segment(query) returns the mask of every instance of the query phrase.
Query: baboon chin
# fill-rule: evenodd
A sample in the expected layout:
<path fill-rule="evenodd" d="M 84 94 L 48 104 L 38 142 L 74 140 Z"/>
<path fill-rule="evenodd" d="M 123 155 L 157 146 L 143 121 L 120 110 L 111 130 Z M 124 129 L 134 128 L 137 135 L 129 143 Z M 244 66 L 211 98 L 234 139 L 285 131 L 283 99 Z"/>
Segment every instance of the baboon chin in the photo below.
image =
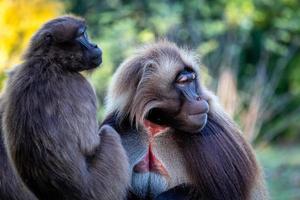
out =
<path fill-rule="evenodd" d="M 201 84 L 201 75 L 197 58 L 193 52 L 182 49 L 167 41 L 161 41 L 142 48 L 134 55 L 123 62 L 114 74 L 113 79 L 108 91 L 106 120 L 102 124 L 108 124 L 114 127 L 120 135 L 130 161 L 130 173 L 132 173 L 132 194 L 141 199 L 167 199 L 171 197 L 182 196 L 186 199 L 206 199 L 215 200 L 224 199 L 228 200 L 267 199 L 267 193 L 261 171 L 251 147 L 245 140 L 236 125 L 226 114 L 218 104 L 214 95 Z"/>

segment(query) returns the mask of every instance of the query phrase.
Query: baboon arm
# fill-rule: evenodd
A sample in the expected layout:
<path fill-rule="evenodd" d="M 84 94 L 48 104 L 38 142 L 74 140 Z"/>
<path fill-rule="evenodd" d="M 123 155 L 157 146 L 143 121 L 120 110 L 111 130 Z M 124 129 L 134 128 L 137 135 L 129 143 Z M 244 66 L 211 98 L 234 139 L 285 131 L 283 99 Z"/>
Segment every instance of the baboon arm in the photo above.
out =
<path fill-rule="evenodd" d="M 103 189 L 100 195 L 103 197 L 99 199 L 122 199 L 119 197 L 125 196 L 127 191 L 130 179 L 128 159 L 125 151 L 122 145 L 120 137 L 116 131 L 109 126 L 105 125 L 100 129 L 100 136 L 101 140 L 100 145 L 96 152 L 96 156 L 95 161 L 94 168 L 91 169 L 91 173 L 95 174 L 99 177 L 103 177 Z M 103 191 L 107 191 L 104 194 Z"/>
<path fill-rule="evenodd" d="M 24 151 L 27 145 L 31 146 L 26 153 L 19 156 L 18 149 L 12 154 L 15 166 L 21 177 L 30 190 L 40 199 L 49 200 L 53 199 L 60 200 L 117 200 L 122 199 L 126 196 L 129 180 L 128 159 L 120 141 L 120 137 L 112 128 L 105 126 L 100 131 L 100 143 L 93 155 L 86 156 L 76 143 L 69 141 L 56 139 L 53 144 L 49 141 L 54 139 L 52 138 L 45 139 L 47 136 L 40 137 L 31 143 L 26 143 L 24 147 L 17 147 Z M 10 148 L 14 144 L 9 144 Z M 35 144 L 38 140 L 39 144 Z"/>
<path fill-rule="evenodd" d="M 100 129 L 100 143 L 91 159 L 82 154 L 80 163 L 78 156 L 70 159 L 74 161 L 69 163 L 71 169 L 75 164 L 77 169 L 80 170 L 79 174 L 72 171 L 68 172 L 62 171 L 57 174 L 75 175 L 74 176 L 72 181 L 65 180 L 65 182 L 75 184 L 75 187 L 80 189 L 82 194 L 78 199 L 101 200 L 116 200 L 123 199 L 126 195 L 130 178 L 129 175 L 129 168 L 128 159 L 121 143 L 120 137 L 115 130 L 109 126 L 105 126 Z M 81 180 L 78 180 L 78 175 L 81 176 Z M 70 152 L 71 155 L 75 155 Z M 63 161 L 66 163 L 69 161 Z"/>

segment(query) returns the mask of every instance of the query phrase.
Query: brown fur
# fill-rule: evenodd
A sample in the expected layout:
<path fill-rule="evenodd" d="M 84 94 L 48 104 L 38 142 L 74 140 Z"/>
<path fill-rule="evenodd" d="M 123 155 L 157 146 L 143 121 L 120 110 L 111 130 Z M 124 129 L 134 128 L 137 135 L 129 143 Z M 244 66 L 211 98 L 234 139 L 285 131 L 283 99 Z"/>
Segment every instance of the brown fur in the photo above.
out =
<path fill-rule="evenodd" d="M 267 193 L 261 172 L 251 147 L 245 140 L 234 123 L 222 110 L 214 96 L 199 84 L 199 92 L 208 101 L 210 108 L 207 125 L 197 134 L 188 133 L 177 129 L 178 124 L 172 124 L 170 130 L 155 139 L 156 145 L 154 151 L 159 159 L 164 163 L 171 176 L 168 180 L 168 189 L 180 184 L 192 185 L 198 195 L 189 194 L 191 199 L 204 199 L 217 200 L 230 199 L 234 200 L 267 199 Z M 161 41 L 139 49 L 137 54 L 123 62 L 115 74 L 108 92 L 107 105 L 107 117 L 104 123 L 112 125 L 120 134 L 129 157 L 131 168 L 139 161 L 147 148 L 147 137 L 142 122 L 151 108 L 166 108 L 171 116 L 175 115 L 182 109 L 178 94 L 173 87 L 175 76 L 186 66 L 191 67 L 200 76 L 197 59 L 192 52 L 179 48 L 174 44 L 167 41 Z"/>
<path fill-rule="evenodd" d="M 28 189 L 24 184 L 21 179 L 15 171 L 8 157 L 7 152 L 5 148 L 2 129 L 2 120 L 3 109 L 4 107 L 2 99 L 0 99 L 0 199 L 3 200 L 37 200 L 37 199 Z"/>
<path fill-rule="evenodd" d="M 103 199 L 117 200 L 121 199 L 126 195 L 129 179 L 127 157 L 121 144 L 119 135 L 109 126 L 104 126 L 100 130 L 96 119 L 97 102 L 94 91 L 90 84 L 79 72 L 86 69 L 90 69 L 90 49 L 82 48 L 75 38 L 78 29 L 85 25 L 83 20 L 69 16 L 64 16 L 47 23 L 36 33 L 26 54 L 24 63 L 16 68 L 13 75 L 8 82 L 4 97 L 4 103 L 3 124 L 6 147 L 8 154 L 21 178 L 31 191 L 39 198 L 45 200 L 61 200 L 74 199 L 82 200 Z"/>

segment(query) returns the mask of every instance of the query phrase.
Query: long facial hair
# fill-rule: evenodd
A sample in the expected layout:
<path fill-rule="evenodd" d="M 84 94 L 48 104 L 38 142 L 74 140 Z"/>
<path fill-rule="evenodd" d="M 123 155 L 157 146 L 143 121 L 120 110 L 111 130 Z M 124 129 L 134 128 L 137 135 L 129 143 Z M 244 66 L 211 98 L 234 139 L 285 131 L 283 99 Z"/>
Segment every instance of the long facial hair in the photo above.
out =
<path fill-rule="evenodd" d="M 231 121 L 224 116 L 216 112 L 211 112 L 208 117 L 208 121 L 206 125 L 199 134 L 193 135 L 187 137 L 185 133 L 177 133 L 178 139 L 179 137 L 178 143 L 183 152 L 189 170 L 194 183 L 196 186 L 198 191 L 201 195 L 201 199 L 218 200 L 244 200 L 249 198 L 250 189 L 255 180 L 255 176 L 258 172 L 258 168 L 254 157 L 251 151 L 251 149 L 241 136 L 239 131 Z"/>

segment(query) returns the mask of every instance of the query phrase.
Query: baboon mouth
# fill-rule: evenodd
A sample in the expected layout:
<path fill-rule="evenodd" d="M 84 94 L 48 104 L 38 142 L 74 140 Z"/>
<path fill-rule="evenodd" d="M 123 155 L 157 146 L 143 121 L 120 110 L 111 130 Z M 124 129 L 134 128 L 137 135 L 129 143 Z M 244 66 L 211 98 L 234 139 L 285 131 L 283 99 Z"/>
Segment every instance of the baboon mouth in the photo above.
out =
<path fill-rule="evenodd" d="M 160 108 L 153 108 L 151 109 L 150 109 L 145 118 L 145 120 L 149 120 L 147 121 L 151 122 L 157 126 L 162 126 L 164 127 L 168 125 L 170 120 L 170 116 L 169 118 L 167 112 L 163 110 Z"/>
<path fill-rule="evenodd" d="M 169 120 L 166 114 L 166 112 L 159 108 L 152 108 L 148 113 L 146 116 L 146 117 L 143 122 L 143 125 L 146 130 L 147 131 L 149 136 L 154 137 L 168 130 L 169 129 L 168 120 Z"/>
<path fill-rule="evenodd" d="M 92 59 L 92 63 L 93 67 L 95 67 L 99 66 L 102 62 L 102 58 L 103 57 L 100 56 L 96 57 Z"/>

